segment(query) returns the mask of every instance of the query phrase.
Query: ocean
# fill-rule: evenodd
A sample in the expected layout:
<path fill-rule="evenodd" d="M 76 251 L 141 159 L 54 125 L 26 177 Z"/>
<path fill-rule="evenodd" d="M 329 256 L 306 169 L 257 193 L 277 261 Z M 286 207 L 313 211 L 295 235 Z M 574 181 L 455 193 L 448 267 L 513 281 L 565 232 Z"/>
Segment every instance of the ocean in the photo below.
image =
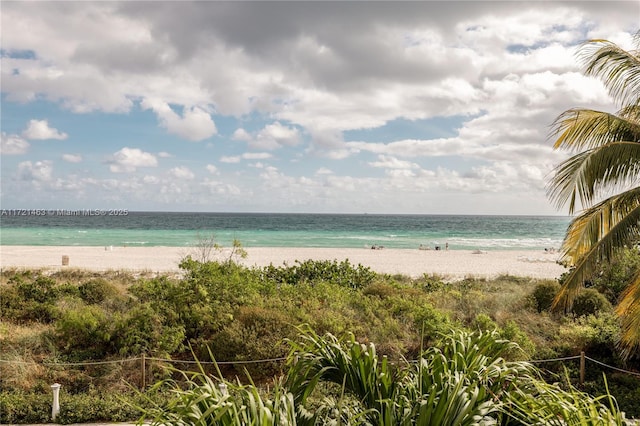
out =
<path fill-rule="evenodd" d="M 483 216 L 461 215 L 389 215 L 367 214 L 298 214 L 142 212 L 87 210 L 70 211 L 66 210 L 3 210 L 0 219 L 0 245 L 65 246 L 157 246 L 186 247 L 196 244 L 199 238 L 213 236 L 218 244 L 229 247 L 235 238 L 245 247 L 304 247 L 359 248 L 379 245 L 384 247 L 413 249 L 423 245 L 431 248 L 448 246 L 452 250 L 518 250 L 559 248 L 571 218 L 555 216 Z"/>

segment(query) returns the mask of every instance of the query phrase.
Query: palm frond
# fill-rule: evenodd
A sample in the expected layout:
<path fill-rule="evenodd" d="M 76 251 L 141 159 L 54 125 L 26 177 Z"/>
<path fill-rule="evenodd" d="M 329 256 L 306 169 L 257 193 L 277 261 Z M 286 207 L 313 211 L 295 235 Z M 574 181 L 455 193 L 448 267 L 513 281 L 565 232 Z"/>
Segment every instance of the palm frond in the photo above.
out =
<path fill-rule="evenodd" d="M 611 96 L 617 101 L 624 105 L 636 105 L 640 103 L 640 58 L 637 51 L 627 51 L 607 40 L 591 40 L 582 46 L 578 54 L 584 66 L 585 75 L 601 77 Z M 636 41 L 640 40 L 637 36 Z"/>
<path fill-rule="evenodd" d="M 568 309 L 583 283 L 596 269 L 602 262 L 610 259 L 620 250 L 627 245 L 637 242 L 640 237 L 640 188 L 636 188 L 609 198 L 588 209 L 579 216 L 575 218 L 569 226 L 562 249 L 564 262 L 575 267 L 564 283 L 554 302 L 554 307 Z"/>
<path fill-rule="evenodd" d="M 548 185 L 548 195 L 559 207 L 569 202 L 569 210 L 571 215 L 575 211 L 578 198 L 583 206 L 590 205 L 596 197 L 605 191 L 628 184 L 640 174 L 640 143 L 623 141 L 611 143 L 577 154 L 557 166 L 554 176 Z"/>
<path fill-rule="evenodd" d="M 622 330 L 620 345 L 624 356 L 627 357 L 639 349 L 640 349 L 640 272 L 626 288 L 616 308 L 616 312 L 621 320 L 621 332 Z"/>
<path fill-rule="evenodd" d="M 551 126 L 550 133 L 551 137 L 558 136 L 554 144 L 555 149 L 561 148 L 574 150 L 591 149 L 611 142 L 626 141 L 640 141 L 640 123 L 637 119 L 633 119 L 638 113 L 637 109 L 628 107 L 622 109 L 618 114 L 579 108 L 569 109 L 558 116 Z"/>
<path fill-rule="evenodd" d="M 630 121 L 636 122 L 636 123 L 640 122 L 640 104 L 635 105 L 627 105 L 621 108 L 617 113 L 617 115 Z"/>

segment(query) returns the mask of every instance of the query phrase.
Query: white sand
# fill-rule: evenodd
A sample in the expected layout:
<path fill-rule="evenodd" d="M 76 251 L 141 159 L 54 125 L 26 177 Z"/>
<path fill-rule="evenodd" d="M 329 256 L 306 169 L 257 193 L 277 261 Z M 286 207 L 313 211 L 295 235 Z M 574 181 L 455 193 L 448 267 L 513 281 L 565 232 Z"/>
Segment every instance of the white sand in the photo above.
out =
<path fill-rule="evenodd" d="M 552 254 L 542 251 L 490 251 L 479 254 L 466 250 L 437 251 L 433 250 L 387 249 L 378 250 L 351 248 L 262 248 L 246 248 L 248 257 L 240 262 L 248 266 L 265 266 L 271 263 L 279 267 L 285 262 L 292 266 L 296 260 L 348 260 L 353 264 L 362 264 L 377 272 L 393 274 L 399 273 L 415 277 L 425 274 L 437 274 L 447 278 L 482 277 L 489 278 L 503 274 L 526 277 L 557 279 L 566 269 L 557 264 L 558 254 Z M 45 268 L 62 269 L 62 256 L 69 256 L 69 265 L 63 268 L 78 268 L 94 270 L 118 270 L 164 272 L 179 271 L 178 262 L 189 253 L 189 248 L 165 247 L 116 247 L 0 246 L 0 268 Z M 229 254 L 225 251 L 215 257 L 220 260 Z"/>

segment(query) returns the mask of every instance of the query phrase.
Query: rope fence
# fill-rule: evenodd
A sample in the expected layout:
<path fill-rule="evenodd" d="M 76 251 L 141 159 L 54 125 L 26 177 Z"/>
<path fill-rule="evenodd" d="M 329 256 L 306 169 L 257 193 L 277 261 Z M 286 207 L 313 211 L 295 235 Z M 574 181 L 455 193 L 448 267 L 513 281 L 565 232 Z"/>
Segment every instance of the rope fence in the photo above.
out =
<path fill-rule="evenodd" d="M 147 362 L 151 361 L 159 363 L 182 364 L 217 365 L 238 365 L 271 363 L 284 361 L 288 358 L 284 357 L 254 360 L 220 361 L 206 361 L 173 359 L 152 357 L 143 356 L 116 360 L 100 361 L 66 362 L 52 362 L 44 361 L 40 362 L 32 361 L 24 361 L 0 359 L 0 364 L 31 365 L 40 365 L 48 367 L 55 367 L 60 366 L 64 367 L 83 366 L 114 364 L 124 364 L 138 361 L 141 363 L 142 379 L 141 388 L 144 389 L 146 376 Z M 640 372 L 631 371 L 612 366 L 587 356 L 582 351 L 580 355 L 548 359 L 536 360 L 529 360 L 528 362 L 534 364 L 580 360 L 580 385 L 584 385 L 584 380 L 586 368 L 586 360 L 603 367 L 618 372 L 634 376 L 640 378 Z M 418 362 L 416 360 L 408 362 Z"/>

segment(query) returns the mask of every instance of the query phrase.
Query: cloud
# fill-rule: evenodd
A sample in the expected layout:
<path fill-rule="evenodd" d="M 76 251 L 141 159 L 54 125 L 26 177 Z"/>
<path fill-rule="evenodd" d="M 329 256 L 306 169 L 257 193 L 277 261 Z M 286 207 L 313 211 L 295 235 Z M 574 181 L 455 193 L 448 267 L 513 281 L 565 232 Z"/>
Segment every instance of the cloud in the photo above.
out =
<path fill-rule="evenodd" d="M 253 147 L 263 149 L 273 149 L 284 146 L 296 146 L 300 141 L 300 135 L 298 129 L 289 126 L 285 126 L 278 122 L 267 125 L 258 133 L 255 139 L 251 144 Z"/>
<path fill-rule="evenodd" d="M 291 147 L 298 145 L 301 141 L 300 131 L 296 128 L 291 126 L 285 126 L 279 122 L 275 122 L 264 126 L 264 128 L 252 135 L 242 128 L 237 129 L 232 135 L 232 139 L 235 140 L 247 142 L 250 147 L 255 149 L 272 150 L 288 146 Z"/>
<path fill-rule="evenodd" d="M 37 120 L 33 119 L 30 120 L 26 129 L 22 132 L 22 136 L 27 139 L 32 140 L 48 140 L 52 139 L 59 140 L 64 140 L 68 138 L 68 134 L 58 131 L 57 129 L 50 127 L 47 120 Z"/>
<path fill-rule="evenodd" d="M 217 134 L 217 128 L 209 113 L 200 107 L 196 106 L 188 107 L 184 106 L 182 116 L 178 115 L 167 103 L 161 100 L 152 98 L 145 98 L 141 103 L 142 109 L 152 109 L 156 114 L 160 123 L 161 127 L 165 128 L 168 132 L 191 141 L 200 141 Z"/>
<path fill-rule="evenodd" d="M 216 166 L 211 164 L 207 164 L 206 167 L 206 169 L 210 174 L 215 175 L 220 175 L 220 172 Z"/>
<path fill-rule="evenodd" d="M 241 157 L 239 156 L 222 156 L 219 161 L 223 163 L 233 164 L 238 163 L 241 161 Z"/>
<path fill-rule="evenodd" d="M 396 169 L 415 169 L 420 167 L 416 163 L 400 160 L 394 157 L 382 155 L 378 155 L 378 161 L 374 162 L 368 162 L 373 167 L 379 168 Z"/>
<path fill-rule="evenodd" d="M 248 142 L 252 140 L 252 136 L 244 129 L 243 128 L 239 128 L 234 131 L 234 132 L 231 139 L 235 140 Z"/>
<path fill-rule="evenodd" d="M 162 151 L 157 154 L 158 157 L 163 158 L 169 158 L 173 157 L 173 155 L 169 153 Z"/>
<path fill-rule="evenodd" d="M 29 150 L 30 144 L 24 139 L 18 135 L 14 134 L 7 134 L 4 132 L 2 132 L 0 138 L 0 155 L 19 155 L 24 154 Z"/>
<path fill-rule="evenodd" d="M 329 175 L 333 174 L 333 170 L 332 172 L 330 169 L 323 167 L 322 167 L 318 169 L 315 174 L 318 175 Z"/>
<path fill-rule="evenodd" d="M 224 156 L 220 158 L 220 161 L 224 163 L 238 163 L 242 160 L 258 160 L 272 158 L 272 154 L 268 153 L 257 153 L 250 152 L 235 156 Z"/>
<path fill-rule="evenodd" d="M 267 159 L 272 157 L 272 154 L 268 153 L 245 153 L 241 155 L 241 159 L 254 160 Z"/>
<path fill-rule="evenodd" d="M 26 181 L 31 181 L 37 183 L 48 182 L 52 180 L 53 166 L 51 160 L 44 160 L 35 162 L 25 161 L 18 164 L 18 174 L 20 179 Z"/>
<path fill-rule="evenodd" d="M 83 158 L 82 157 L 81 155 L 73 154 L 63 154 L 62 157 L 63 160 L 67 162 L 73 163 L 77 163 L 81 162 Z"/>
<path fill-rule="evenodd" d="M 158 165 L 156 157 L 152 154 L 141 150 L 137 148 L 131 148 L 125 147 L 112 155 L 112 158 L 108 162 L 110 165 L 110 171 L 114 173 L 130 173 L 135 171 L 139 167 L 155 167 Z"/>
<path fill-rule="evenodd" d="M 178 166 L 180 167 L 175 167 L 169 170 L 169 174 L 175 178 L 178 179 L 186 180 L 190 180 L 194 179 L 195 176 L 193 172 L 188 168 L 184 166 Z"/>
<path fill-rule="evenodd" d="M 160 179 L 158 177 L 151 175 L 145 175 L 142 179 L 145 184 L 148 184 L 155 185 L 159 183 L 160 183 Z"/>

